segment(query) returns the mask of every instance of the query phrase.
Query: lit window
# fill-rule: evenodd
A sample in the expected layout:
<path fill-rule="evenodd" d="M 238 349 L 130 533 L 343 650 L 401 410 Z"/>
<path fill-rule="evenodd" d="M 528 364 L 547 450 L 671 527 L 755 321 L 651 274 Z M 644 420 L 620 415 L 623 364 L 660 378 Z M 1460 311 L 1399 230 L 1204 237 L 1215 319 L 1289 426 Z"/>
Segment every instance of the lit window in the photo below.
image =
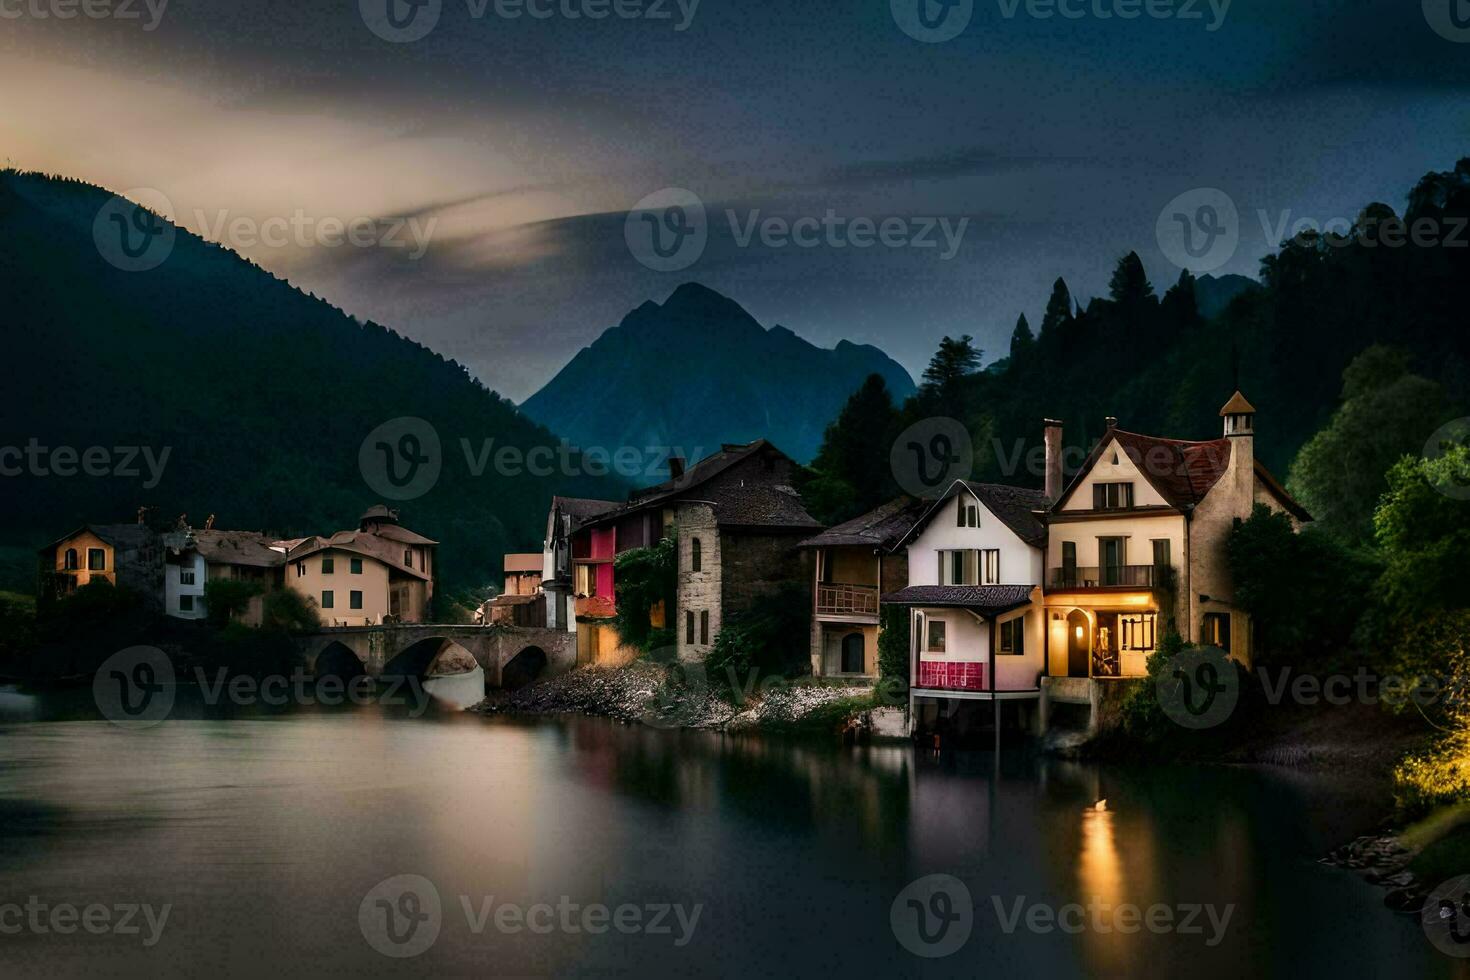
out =
<path fill-rule="evenodd" d="M 981 553 L 982 563 L 980 585 L 994 585 L 1000 583 L 1000 573 L 999 568 L 1000 550 L 986 550 Z"/>
<path fill-rule="evenodd" d="M 93 571 L 104 571 L 106 567 L 105 554 L 104 549 L 96 548 L 89 548 L 87 552 L 88 570 Z"/>
<path fill-rule="evenodd" d="M 1214 646 L 1227 651 L 1231 649 L 1231 630 L 1230 615 L 1226 613 L 1208 613 L 1203 616 L 1201 624 L 1201 641 L 1203 645 Z"/>

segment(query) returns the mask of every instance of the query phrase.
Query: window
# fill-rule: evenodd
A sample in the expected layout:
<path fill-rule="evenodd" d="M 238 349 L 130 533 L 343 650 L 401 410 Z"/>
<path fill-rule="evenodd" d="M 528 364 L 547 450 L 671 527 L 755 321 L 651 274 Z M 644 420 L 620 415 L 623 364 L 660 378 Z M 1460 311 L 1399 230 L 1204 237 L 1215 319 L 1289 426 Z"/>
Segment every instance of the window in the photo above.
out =
<path fill-rule="evenodd" d="M 1204 645 L 1214 646 L 1227 651 L 1231 650 L 1231 632 L 1230 615 L 1226 613 L 1207 613 L 1202 617 L 1200 641 Z"/>
<path fill-rule="evenodd" d="M 1128 481 L 1118 483 L 1098 483 L 1093 485 L 1094 509 L 1105 510 L 1127 509 L 1133 507 L 1133 484 Z"/>
<path fill-rule="evenodd" d="M 87 552 L 88 570 L 93 571 L 102 571 L 106 569 L 105 553 L 104 549 L 96 548 L 89 548 Z"/>
<path fill-rule="evenodd" d="M 943 653 L 946 647 L 946 624 L 943 620 L 927 620 L 926 650 L 930 652 Z"/>
<path fill-rule="evenodd" d="M 695 617 L 693 611 L 686 611 L 686 643 L 692 645 L 695 641 Z"/>
<path fill-rule="evenodd" d="M 69 570 L 77 570 L 79 567 L 79 556 L 76 549 L 72 548 L 65 551 L 64 562 L 64 569 Z"/>
<path fill-rule="evenodd" d="M 700 539 L 696 537 L 692 539 L 691 546 L 691 570 L 699 573 L 702 569 L 702 547 Z"/>
<path fill-rule="evenodd" d="M 707 645 L 710 641 L 710 616 L 709 611 L 705 610 L 700 612 L 700 644 Z"/>
<path fill-rule="evenodd" d="M 195 574 L 195 568 L 190 568 L 180 567 L 179 572 L 179 583 L 182 585 L 193 585 L 196 583 Z"/>
<path fill-rule="evenodd" d="M 352 590 L 349 594 L 349 605 L 351 609 L 360 610 L 363 608 L 363 592 L 359 590 Z"/>
<path fill-rule="evenodd" d="M 403 563 L 405 567 L 412 568 L 413 566 L 413 553 L 411 549 L 405 549 Z"/>
<path fill-rule="evenodd" d="M 194 595 L 179 595 L 179 610 L 185 612 L 193 611 L 194 607 Z"/>
<path fill-rule="evenodd" d="M 979 508 L 977 502 L 966 494 L 961 493 L 957 498 L 957 526 L 962 527 L 979 528 Z"/>
<path fill-rule="evenodd" d="M 597 593 L 597 588 L 595 566 L 584 564 L 575 565 L 576 573 L 576 594 L 585 597 L 595 597 Z"/>
<path fill-rule="evenodd" d="M 350 574 L 362 574 L 363 569 L 362 558 L 350 558 Z"/>
<path fill-rule="evenodd" d="M 1063 568 L 1069 582 L 1075 582 L 1077 565 L 1077 543 L 1070 541 L 1066 541 L 1061 544 L 1062 552 L 1062 562 Z"/>
<path fill-rule="evenodd" d="M 302 562 L 297 562 L 295 566 L 298 578 L 306 576 L 306 565 L 304 561 Z"/>
<path fill-rule="evenodd" d="M 940 565 L 939 574 L 939 585 L 979 585 L 979 560 L 980 552 L 973 550 L 963 550 L 945 551 L 938 551 Z"/>
<path fill-rule="evenodd" d="M 1118 620 L 1122 650 L 1135 651 L 1151 651 L 1155 649 L 1157 636 L 1156 635 L 1157 615 L 1153 613 L 1131 615 L 1120 615 Z"/>
<path fill-rule="evenodd" d="M 321 573 L 324 575 L 334 574 L 334 559 L 330 557 L 324 557 L 321 561 Z"/>
<path fill-rule="evenodd" d="M 980 585 L 994 585 L 1000 583 L 1000 573 L 999 568 L 1000 550 L 986 550 L 981 552 L 981 574 Z"/>
<path fill-rule="evenodd" d="M 334 594 L 332 590 L 326 590 L 321 593 L 321 608 L 326 609 L 334 608 Z"/>
<path fill-rule="evenodd" d="M 1020 656 L 1025 654 L 1025 630 L 1028 613 L 1016 618 L 999 624 L 999 643 L 998 654 Z"/>
<path fill-rule="evenodd" d="M 1108 586 L 1125 584 L 1126 548 L 1126 538 L 1120 537 L 1098 538 L 1101 569 L 1101 584 Z"/>
<path fill-rule="evenodd" d="M 1152 541 L 1153 557 L 1153 564 L 1156 566 L 1168 566 L 1172 564 L 1171 559 L 1171 542 L 1167 539 L 1157 539 Z"/>

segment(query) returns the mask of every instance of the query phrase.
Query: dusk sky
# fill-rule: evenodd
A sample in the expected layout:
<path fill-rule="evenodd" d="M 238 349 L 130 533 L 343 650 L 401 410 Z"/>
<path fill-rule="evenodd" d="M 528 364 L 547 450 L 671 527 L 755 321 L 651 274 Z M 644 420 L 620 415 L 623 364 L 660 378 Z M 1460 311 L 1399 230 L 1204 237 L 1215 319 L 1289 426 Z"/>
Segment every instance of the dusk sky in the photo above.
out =
<path fill-rule="evenodd" d="M 1169 202 L 1196 188 L 1220 188 L 1239 209 L 1239 248 L 1214 272 L 1254 275 L 1273 228 L 1301 219 L 1350 219 L 1373 199 L 1402 209 L 1405 192 L 1423 172 L 1452 167 L 1470 136 L 1470 38 L 1449 19 L 1449 0 L 1198 0 L 1068 0 L 1075 17 L 1030 15 L 1055 5 L 972 0 L 948 11 L 934 0 L 656 3 L 656 16 L 572 18 L 565 13 L 648 10 L 654 1 L 542 0 L 528 5 L 429 0 L 415 26 L 437 19 L 422 39 L 394 43 L 373 31 L 374 1 L 184 0 L 99 4 L 127 16 L 55 18 L 55 0 L 0 0 L 0 125 L 7 164 L 81 178 L 120 192 L 147 187 L 165 196 L 176 220 L 361 317 L 378 320 L 462 362 L 505 396 L 522 401 L 626 311 L 694 279 L 732 296 L 767 326 L 781 323 L 823 347 L 845 339 L 881 346 L 917 375 L 943 334 L 974 333 L 989 360 L 1002 353 L 1019 312 L 1038 324 L 1052 279 L 1062 274 L 1080 299 L 1102 292 L 1117 257 L 1136 248 L 1160 292 L 1178 276 L 1154 230 Z M 625 243 L 625 215 L 640 200 L 670 187 L 691 191 L 705 206 L 709 244 L 693 264 L 669 272 L 645 267 Z M 272 244 L 251 240 L 250 226 L 295 215 L 306 221 L 404 218 L 397 245 L 329 246 L 303 238 Z M 862 248 L 824 234 L 809 246 L 742 235 L 768 218 L 824 220 L 845 233 L 898 217 L 906 234 Z M 917 2 L 963 31 L 929 44 L 904 32 Z M 1134 7 L 1175 16 L 1100 17 Z M 930 249 L 907 240 L 932 226 Z M 503 16 L 532 6 L 550 17 Z"/>

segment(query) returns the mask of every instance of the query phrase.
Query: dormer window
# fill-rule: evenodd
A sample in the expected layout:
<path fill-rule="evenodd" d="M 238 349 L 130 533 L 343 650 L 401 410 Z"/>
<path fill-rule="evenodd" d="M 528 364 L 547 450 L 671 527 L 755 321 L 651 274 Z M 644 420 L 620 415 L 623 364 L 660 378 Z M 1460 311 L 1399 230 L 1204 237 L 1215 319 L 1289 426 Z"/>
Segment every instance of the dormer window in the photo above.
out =
<path fill-rule="evenodd" d="M 966 495 L 961 495 L 957 500 L 957 527 L 979 528 L 979 505 L 974 499 Z"/>
<path fill-rule="evenodd" d="M 1118 482 L 1114 483 L 1096 483 L 1093 487 L 1093 505 L 1095 510 L 1114 510 L 1129 509 L 1134 506 L 1133 486 L 1132 482 Z"/>

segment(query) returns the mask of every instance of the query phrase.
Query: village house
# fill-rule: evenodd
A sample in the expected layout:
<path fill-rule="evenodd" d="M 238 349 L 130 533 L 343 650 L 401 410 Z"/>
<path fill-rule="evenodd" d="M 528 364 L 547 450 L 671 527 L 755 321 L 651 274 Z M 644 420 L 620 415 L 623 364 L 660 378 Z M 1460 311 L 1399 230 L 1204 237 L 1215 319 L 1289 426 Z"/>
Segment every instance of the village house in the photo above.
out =
<path fill-rule="evenodd" d="M 40 549 L 38 553 L 40 572 L 39 597 L 46 602 L 72 594 L 79 588 L 93 582 L 104 581 L 116 587 L 128 589 L 140 595 L 150 606 L 161 607 L 165 580 L 163 561 L 164 548 L 159 533 L 146 525 L 141 519 L 133 523 L 84 525 Z"/>
<path fill-rule="evenodd" d="M 903 589 L 908 583 L 908 553 L 895 548 L 930 505 L 906 495 L 801 542 L 800 547 L 813 554 L 813 608 L 810 651 L 812 676 L 874 678 L 878 673 L 878 641 L 880 630 L 880 596 Z"/>
<path fill-rule="evenodd" d="M 311 601 L 318 609 L 324 626 L 363 626 L 393 622 L 416 623 L 429 621 L 433 590 L 436 542 L 401 525 L 397 511 L 377 504 L 362 516 L 357 530 L 276 543 L 285 550 L 285 584 Z"/>
<path fill-rule="evenodd" d="M 256 627 L 262 623 L 265 595 L 282 585 L 285 556 L 267 535 L 254 532 L 219 530 L 208 527 L 196 530 L 187 526 L 163 536 L 165 547 L 164 610 L 170 616 L 183 619 L 203 619 L 206 615 L 206 583 L 215 580 L 250 581 L 258 586 L 260 593 L 252 597 L 237 621 Z"/>
<path fill-rule="evenodd" d="M 542 555 L 542 589 L 546 597 L 546 627 L 577 631 L 573 597 L 581 594 L 575 587 L 572 554 L 574 533 L 589 519 L 619 507 L 618 502 L 590 499 L 555 496 L 549 511 Z"/>
<path fill-rule="evenodd" d="M 541 552 L 510 554 L 503 555 L 503 585 L 501 594 L 482 604 L 476 613 L 476 620 L 483 624 L 499 624 L 533 628 L 546 627 L 546 596 L 542 589 L 544 559 Z"/>
<path fill-rule="evenodd" d="M 1041 518 L 1048 500 L 1037 490 L 956 480 L 898 542 L 908 554 L 908 586 L 883 596 L 883 602 L 907 607 L 910 617 L 910 725 L 916 726 L 934 718 L 944 701 L 991 701 L 998 722 L 1001 701 L 1034 701 L 1040 698 L 1040 680 L 1046 668 L 1041 596 L 1047 529 Z"/>
<path fill-rule="evenodd" d="M 1046 482 L 1050 500 L 1045 597 L 1047 669 L 1052 678 L 1135 677 L 1145 675 L 1147 658 L 1172 622 L 1187 641 L 1221 648 L 1248 668 L 1253 658 L 1249 614 L 1236 606 L 1226 555 L 1227 538 L 1236 520 L 1248 519 L 1256 503 L 1287 513 L 1297 528 L 1312 518 L 1253 455 L 1255 408 L 1237 391 L 1221 410 L 1223 437 L 1207 441 L 1185 441 L 1142 435 L 1118 428 L 1116 419 L 1107 418 L 1105 434 L 1068 485 L 1062 489 L 1062 423 L 1046 422 Z"/>
<path fill-rule="evenodd" d="M 633 493 L 626 504 L 585 521 L 573 537 L 572 561 L 575 579 L 579 662 L 601 662 L 637 654 L 624 648 L 609 620 L 616 612 L 616 580 L 613 565 L 616 556 L 631 549 L 651 546 L 673 533 L 677 552 L 676 610 L 654 609 L 654 626 L 670 625 L 675 633 L 675 652 L 680 659 L 702 659 L 710 650 L 723 622 L 787 591 L 802 597 L 811 586 L 797 542 L 821 527 L 804 509 L 793 484 L 797 465 L 765 439 L 742 445 L 730 444 L 686 470 L 682 460 L 670 459 L 671 480 Z"/>

